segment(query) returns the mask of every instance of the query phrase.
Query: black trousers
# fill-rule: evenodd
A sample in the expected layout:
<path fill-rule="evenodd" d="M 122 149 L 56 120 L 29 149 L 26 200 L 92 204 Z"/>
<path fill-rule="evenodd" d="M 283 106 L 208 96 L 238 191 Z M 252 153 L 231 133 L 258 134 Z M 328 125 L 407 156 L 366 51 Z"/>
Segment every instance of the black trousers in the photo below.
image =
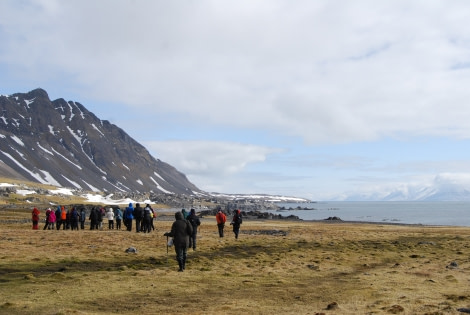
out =
<path fill-rule="evenodd" d="M 218 227 L 219 237 L 224 237 L 224 228 L 225 224 L 223 223 L 217 224 Z"/>

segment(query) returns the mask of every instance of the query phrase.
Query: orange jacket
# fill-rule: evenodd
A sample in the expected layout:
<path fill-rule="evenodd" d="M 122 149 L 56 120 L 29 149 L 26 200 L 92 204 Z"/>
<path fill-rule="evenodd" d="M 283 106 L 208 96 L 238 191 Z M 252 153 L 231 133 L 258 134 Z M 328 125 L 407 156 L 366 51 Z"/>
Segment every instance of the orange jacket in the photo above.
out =
<path fill-rule="evenodd" d="M 65 207 L 61 207 L 61 220 L 65 221 L 67 217 L 67 213 L 65 209 Z"/>
<path fill-rule="evenodd" d="M 217 224 L 221 224 L 226 222 L 226 215 L 221 211 L 220 211 L 216 214 L 216 218 Z"/>

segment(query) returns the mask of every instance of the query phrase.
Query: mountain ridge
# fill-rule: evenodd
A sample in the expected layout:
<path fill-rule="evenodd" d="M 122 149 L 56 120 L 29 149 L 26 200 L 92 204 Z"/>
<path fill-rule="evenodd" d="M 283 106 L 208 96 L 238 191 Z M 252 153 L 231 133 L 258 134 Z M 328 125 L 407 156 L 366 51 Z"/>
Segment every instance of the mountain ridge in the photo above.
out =
<path fill-rule="evenodd" d="M 146 148 L 131 137 L 121 128 L 99 118 L 78 102 L 66 100 L 62 98 L 51 101 L 46 91 L 40 88 L 27 92 L 0 96 L 0 176 L 20 178 L 53 185 L 93 191 L 117 192 L 137 191 L 135 192 L 153 191 L 163 193 L 193 194 L 202 192 L 185 175 L 169 164 L 153 157 Z"/>

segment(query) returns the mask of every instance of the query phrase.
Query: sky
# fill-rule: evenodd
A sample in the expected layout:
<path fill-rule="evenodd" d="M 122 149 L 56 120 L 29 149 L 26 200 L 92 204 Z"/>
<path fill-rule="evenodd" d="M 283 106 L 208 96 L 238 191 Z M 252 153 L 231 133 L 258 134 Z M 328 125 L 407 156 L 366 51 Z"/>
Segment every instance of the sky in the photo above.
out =
<path fill-rule="evenodd" d="M 470 187 L 470 30 L 468 26 L 469 2 L 464 0 L 429 1 L 389 0 L 317 0 L 313 1 L 281 0 L 199 1 L 93 0 L 0 0 L 0 94 L 11 94 L 41 88 L 46 90 L 52 100 L 59 98 L 79 102 L 100 118 L 115 124 L 148 149 L 153 156 L 174 166 L 199 188 L 209 192 L 277 194 L 319 200 L 331 200 L 350 195 L 449 184 Z"/>

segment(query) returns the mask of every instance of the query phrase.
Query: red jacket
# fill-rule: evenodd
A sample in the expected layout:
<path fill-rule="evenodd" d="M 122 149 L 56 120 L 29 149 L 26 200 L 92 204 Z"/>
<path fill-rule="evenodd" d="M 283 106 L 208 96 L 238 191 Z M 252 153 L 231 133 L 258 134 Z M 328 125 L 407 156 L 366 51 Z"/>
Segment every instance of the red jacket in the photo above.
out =
<path fill-rule="evenodd" d="M 226 215 L 221 211 L 220 211 L 216 214 L 216 218 L 217 224 L 221 224 L 226 222 Z"/>
<path fill-rule="evenodd" d="M 35 221 L 39 221 L 39 217 L 40 211 L 36 208 L 34 208 L 32 212 L 32 220 Z"/>

